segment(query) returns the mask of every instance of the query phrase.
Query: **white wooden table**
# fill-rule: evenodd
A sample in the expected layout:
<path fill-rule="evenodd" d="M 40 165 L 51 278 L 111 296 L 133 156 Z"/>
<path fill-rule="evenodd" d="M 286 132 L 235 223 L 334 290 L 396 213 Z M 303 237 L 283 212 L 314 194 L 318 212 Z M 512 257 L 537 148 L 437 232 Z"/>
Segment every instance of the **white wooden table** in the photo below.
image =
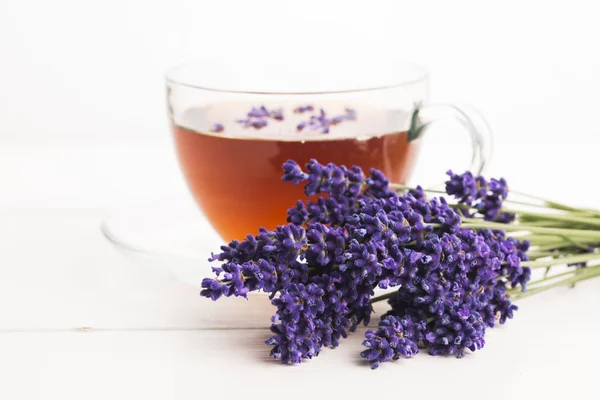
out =
<path fill-rule="evenodd" d="M 75 171 L 71 169 L 74 159 L 89 159 L 83 150 L 48 153 L 38 150 L 34 163 L 46 166 L 37 170 L 13 148 L 0 153 L 0 183 L 4 185 L 0 202 L 0 399 L 128 399 L 271 398 L 432 398 L 455 399 L 476 398 L 500 399 L 533 397 L 550 398 L 597 399 L 600 395 L 600 345 L 600 280 L 581 283 L 575 290 L 559 289 L 521 301 L 515 319 L 488 333 L 485 348 L 462 359 L 433 357 L 423 353 L 414 358 L 384 365 L 372 372 L 359 357 L 364 328 L 353 334 L 336 350 L 324 350 L 319 357 L 299 366 L 283 366 L 268 358 L 268 346 L 264 345 L 272 312 L 266 297 L 254 297 L 249 301 L 230 299 L 215 303 L 199 297 L 197 288 L 174 281 L 165 274 L 135 263 L 113 249 L 102 237 L 98 227 L 113 199 L 98 200 L 98 194 L 115 184 L 109 168 L 119 156 L 126 158 L 128 153 L 87 149 L 97 157 Z M 46 193 L 46 203 L 31 198 L 40 191 Z"/>

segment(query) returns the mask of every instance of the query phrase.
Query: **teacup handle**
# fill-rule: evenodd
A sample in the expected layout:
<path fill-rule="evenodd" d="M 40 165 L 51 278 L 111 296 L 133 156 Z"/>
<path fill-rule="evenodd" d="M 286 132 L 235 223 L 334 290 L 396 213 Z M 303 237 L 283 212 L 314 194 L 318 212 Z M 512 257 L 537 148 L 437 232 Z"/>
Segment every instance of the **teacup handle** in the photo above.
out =
<path fill-rule="evenodd" d="M 431 124 L 449 118 L 456 120 L 463 125 L 466 131 L 470 134 L 472 146 L 472 153 L 470 170 L 477 175 L 481 175 L 485 170 L 491 159 L 493 152 L 493 139 L 490 126 L 481 113 L 471 107 L 460 106 L 452 104 L 433 103 L 435 104 L 421 105 L 417 104 L 412 114 L 410 127 L 408 133 L 408 140 L 411 141 L 420 137 Z M 473 117 L 476 117 L 481 123 L 481 127 L 475 124 Z M 423 117 L 423 113 L 433 115 L 427 118 Z M 443 113 L 447 114 L 445 117 Z"/>

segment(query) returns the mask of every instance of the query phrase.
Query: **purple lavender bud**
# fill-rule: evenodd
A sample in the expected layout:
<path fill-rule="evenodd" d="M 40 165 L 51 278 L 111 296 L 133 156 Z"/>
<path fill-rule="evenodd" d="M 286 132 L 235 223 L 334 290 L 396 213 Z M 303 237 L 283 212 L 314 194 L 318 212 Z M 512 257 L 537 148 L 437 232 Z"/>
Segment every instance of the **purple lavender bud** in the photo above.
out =
<path fill-rule="evenodd" d="M 236 122 L 242 124 L 244 128 L 250 126 L 250 120 L 248 119 L 238 119 L 240 120 L 236 120 Z"/>
<path fill-rule="evenodd" d="M 441 355 L 443 354 L 454 355 L 458 358 L 463 357 L 466 349 L 473 351 L 483 348 L 484 344 L 485 327 L 478 312 L 474 311 L 469 316 L 463 319 L 457 312 L 452 312 L 446 315 L 442 318 L 434 321 L 431 331 L 426 334 L 426 338 L 430 344 L 430 354 L 435 355 Z"/>
<path fill-rule="evenodd" d="M 314 107 L 311 105 L 307 105 L 305 106 L 299 106 L 294 109 L 294 113 L 295 113 L 302 114 L 300 113 L 310 112 L 314 111 Z"/>
<path fill-rule="evenodd" d="M 447 171 L 450 178 L 446 183 L 446 192 L 450 195 L 455 197 L 461 203 L 474 207 L 479 214 L 483 215 L 485 220 L 506 223 L 512 222 L 516 218 L 515 214 L 503 212 L 502 209 L 503 200 L 508 196 L 508 187 L 505 179 L 493 179 L 489 182 L 480 176 L 475 178 L 470 171 L 460 175 L 456 175 L 451 171 Z"/>
<path fill-rule="evenodd" d="M 214 301 L 218 300 L 224 293 L 223 287 L 216 279 L 204 278 L 201 285 L 203 289 L 200 293 L 202 296 L 210 298 Z"/>
<path fill-rule="evenodd" d="M 344 121 L 348 119 L 347 116 L 343 115 L 341 116 L 337 116 L 333 118 L 329 121 L 330 124 L 335 126 Z"/>
<path fill-rule="evenodd" d="M 278 109 L 279 110 L 272 110 L 269 115 L 270 117 L 276 120 L 280 121 L 284 119 L 282 110 Z"/>
<path fill-rule="evenodd" d="M 489 183 L 489 187 L 490 191 L 495 194 L 499 197 L 503 199 L 506 199 L 508 195 L 508 188 L 506 180 L 503 177 L 499 180 L 492 178 L 490 182 Z"/>
<path fill-rule="evenodd" d="M 298 200 L 296 207 L 289 208 L 287 212 L 288 214 L 287 220 L 288 222 L 299 226 L 303 225 L 307 222 L 308 218 L 308 212 L 304 204 L 301 200 Z"/>
<path fill-rule="evenodd" d="M 322 128 L 322 125 L 321 121 L 319 121 L 317 117 L 313 116 L 314 117 L 311 117 L 307 124 L 311 129 L 312 130 L 317 130 Z"/>
<path fill-rule="evenodd" d="M 259 107 L 252 107 L 251 111 L 246 114 L 250 118 L 260 118 L 269 117 L 270 115 L 269 111 L 268 111 L 264 105 L 263 105 Z"/>
<path fill-rule="evenodd" d="M 215 133 L 219 133 L 224 131 L 224 126 L 221 124 L 217 123 L 212 126 L 210 131 Z"/>
<path fill-rule="evenodd" d="M 304 172 L 301 168 L 296 162 L 292 160 L 287 160 L 283 165 L 284 174 L 281 179 L 285 182 L 292 182 L 297 185 L 300 182 L 307 180 L 309 175 Z"/>
<path fill-rule="evenodd" d="M 297 128 L 297 131 L 301 131 L 307 126 L 307 122 L 302 122 L 298 124 L 296 128 Z"/>
<path fill-rule="evenodd" d="M 260 129 L 266 126 L 267 126 L 268 122 L 266 119 L 257 119 L 259 120 L 254 120 L 250 122 L 250 125 L 256 129 Z"/>
<path fill-rule="evenodd" d="M 481 197 L 478 191 L 476 181 L 471 172 L 468 171 L 461 175 L 454 174 L 450 169 L 446 174 L 451 177 L 446 183 L 446 192 L 448 195 L 453 196 L 461 202 L 470 205 Z"/>
<path fill-rule="evenodd" d="M 381 363 L 398 359 L 412 357 L 418 353 L 418 349 L 417 342 L 420 335 L 417 324 L 409 318 L 400 319 L 391 315 L 382 318 L 377 331 L 369 330 L 365 333 L 366 340 L 361 344 L 368 349 L 361 353 L 361 357 L 367 359 L 371 365 L 372 370 L 378 368 Z"/>
<path fill-rule="evenodd" d="M 345 109 L 346 114 L 334 117 L 327 121 L 327 123 L 334 126 L 339 124 L 344 121 L 353 120 L 357 119 L 356 118 L 356 114 L 355 110 L 348 108 Z M 326 121 L 323 118 L 322 121 Z"/>
<path fill-rule="evenodd" d="M 355 120 L 356 118 L 356 112 L 354 109 L 350 108 L 345 108 L 346 116 L 347 119 L 351 120 Z"/>
<path fill-rule="evenodd" d="M 383 172 L 373 168 L 370 172 L 371 176 L 367 179 L 367 183 L 369 186 L 369 193 L 375 196 L 380 198 L 385 197 L 390 194 L 388 186 L 389 185 L 389 181 Z"/>

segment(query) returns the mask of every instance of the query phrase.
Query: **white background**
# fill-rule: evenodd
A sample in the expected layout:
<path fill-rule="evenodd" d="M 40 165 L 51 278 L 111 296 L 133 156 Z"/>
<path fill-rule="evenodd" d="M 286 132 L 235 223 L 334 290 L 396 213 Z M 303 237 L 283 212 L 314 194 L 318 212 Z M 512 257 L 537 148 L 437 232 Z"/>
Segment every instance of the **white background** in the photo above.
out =
<path fill-rule="evenodd" d="M 516 320 L 491 335 L 486 349 L 464 360 L 419 358 L 372 373 L 355 361 L 359 338 L 299 369 L 280 368 L 259 358 L 265 353 L 257 331 L 198 331 L 198 327 L 234 327 L 235 312 L 226 317 L 204 308 L 195 288 L 180 285 L 121 257 L 99 237 L 98 224 L 106 214 L 164 198 L 179 198 L 187 194 L 172 153 L 165 108 L 163 77 L 165 69 L 189 58 L 220 57 L 242 65 L 275 57 L 311 57 L 322 63 L 339 54 L 364 54 L 364 70 L 370 68 L 373 55 L 396 53 L 430 69 L 432 98 L 436 101 L 458 101 L 472 103 L 487 117 L 496 134 L 496 153 L 490 172 L 505 176 L 514 188 L 577 204 L 597 206 L 598 96 L 600 89 L 599 14 L 591 1 L 343 1 L 264 1 L 4 0 L 0 1 L 0 306 L 0 399 L 19 398 L 198 398 L 223 385 L 233 394 L 246 392 L 266 396 L 316 396 L 326 381 L 341 385 L 336 395 L 370 391 L 370 396 L 384 396 L 384 385 L 406 376 L 396 396 L 434 394 L 446 397 L 566 396 L 596 399 L 593 378 L 598 376 L 598 282 L 585 283 L 575 291 L 561 290 L 524 302 Z M 264 316 L 256 310 L 256 326 L 264 326 Z M 243 346 L 246 337 L 254 347 Z"/>
<path fill-rule="evenodd" d="M 114 182 L 115 174 L 130 184 L 144 185 L 149 176 L 163 175 L 174 179 L 176 167 L 171 157 L 163 163 L 132 162 L 129 166 L 97 164 L 95 170 L 64 171 L 49 161 L 43 171 L 33 171 L 32 163 L 48 158 L 47 144 L 67 148 L 92 147 L 100 150 L 108 146 L 162 149 L 170 145 L 165 107 L 164 73 L 169 67 L 191 58 L 216 57 L 242 64 L 274 58 L 290 59 L 310 57 L 321 63 L 344 53 L 364 54 L 364 69 L 369 69 L 372 54 L 396 54 L 427 67 L 431 73 L 431 96 L 434 101 L 458 101 L 473 104 L 486 116 L 495 131 L 497 152 L 490 171 L 506 176 L 514 187 L 532 186 L 539 193 L 594 168 L 593 158 L 598 130 L 595 124 L 600 86 L 597 13 L 588 1 L 507 1 L 494 5 L 479 1 L 301 1 L 101 1 L 24 1 L 0 2 L 0 144 L 31 149 L 17 174 L 25 179 L 35 175 L 47 184 L 58 175 L 68 175 L 69 185 L 81 188 L 75 198 L 67 199 L 45 196 L 48 186 L 18 184 L 27 197 L 2 196 L 0 203 L 12 206 L 40 205 L 57 207 L 118 206 L 127 185 Z M 119 190 L 102 191 L 88 173 Z M 73 150 L 64 164 L 72 165 L 83 157 Z M 0 178 L 12 179 L 5 170 L 15 168 L 11 159 L 12 168 L 2 165 Z M 577 187 L 568 191 L 594 189 Z"/>

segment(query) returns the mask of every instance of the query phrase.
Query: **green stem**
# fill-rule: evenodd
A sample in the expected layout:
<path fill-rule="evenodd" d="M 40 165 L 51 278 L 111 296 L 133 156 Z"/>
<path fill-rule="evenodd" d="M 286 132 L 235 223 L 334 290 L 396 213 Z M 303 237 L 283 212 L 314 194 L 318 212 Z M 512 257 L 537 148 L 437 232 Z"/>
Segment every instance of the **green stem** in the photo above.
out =
<path fill-rule="evenodd" d="M 370 301 L 371 304 L 388 299 L 394 296 L 397 292 L 398 291 L 394 291 L 386 293 L 383 294 L 372 298 Z"/>
<path fill-rule="evenodd" d="M 542 214 L 522 212 L 511 210 L 507 212 L 518 213 L 521 220 L 535 220 L 540 219 L 556 221 L 560 221 L 572 223 L 579 223 L 583 225 L 600 227 L 600 220 L 592 217 L 582 217 L 574 216 L 570 214 Z"/>
<path fill-rule="evenodd" d="M 542 247 L 549 247 L 541 250 L 546 250 L 568 245 L 568 242 L 561 240 L 561 236 L 532 235 L 518 236 L 512 235 L 517 239 L 523 240 L 527 240 L 530 242 L 530 246 L 536 246 L 536 249 L 540 249 Z"/>
<path fill-rule="evenodd" d="M 551 242 L 547 244 L 543 244 L 537 245 L 536 244 L 535 251 L 544 251 L 565 247 L 568 243 L 564 241 L 559 241 L 561 242 L 555 241 L 557 242 Z"/>
<path fill-rule="evenodd" d="M 548 250 L 575 247 L 580 247 L 594 245 L 598 243 L 597 241 L 583 240 L 575 242 L 571 241 L 563 240 L 561 241 L 557 241 L 541 244 L 536 246 L 532 251 L 544 251 Z M 532 245 L 534 243 L 532 240 Z"/>
<path fill-rule="evenodd" d="M 546 226 L 551 227 L 556 225 L 557 221 L 560 222 L 577 223 L 588 226 L 596 226 L 600 227 L 600 219 L 595 218 L 584 213 L 573 212 L 557 214 L 542 213 L 526 211 L 508 208 L 503 208 L 502 211 L 518 215 L 520 221 L 526 221 L 535 222 L 535 226 Z M 452 204 L 451 207 L 457 209 L 476 211 L 475 209 L 464 204 Z"/>
<path fill-rule="evenodd" d="M 484 221 L 472 221 L 467 219 L 463 221 L 463 227 L 474 228 L 485 228 L 508 231 L 527 231 L 535 233 L 540 233 L 552 235 L 556 235 L 574 237 L 589 238 L 600 239 L 600 231 L 594 231 L 559 228 L 551 228 L 517 224 L 515 225 Z M 436 223 L 431 225 L 436 226 Z"/>
<path fill-rule="evenodd" d="M 544 204 L 538 204 L 522 201 L 507 199 L 504 202 L 513 204 L 539 208 L 549 208 L 566 211 L 576 212 L 587 215 L 592 215 L 600 217 L 600 211 L 589 209 L 581 209 L 545 199 L 537 196 L 530 195 L 512 190 L 511 193 L 524 197 L 536 200 Z M 414 190 L 415 188 L 402 184 L 390 183 L 388 187 L 398 190 Z M 423 189 L 425 192 L 446 195 L 447 193 L 443 190 L 427 189 Z"/>
<path fill-rule="evenodd" d="M 401 184 L 390 183 L 389 186 L 392 189 L 409 191 L 407 190 L 416 190 L 414 189 L 416 188 Z M 446 193 L 444 190 L 426 189 L 422 189 L 426 192 L 431 193 L 442 194 L 446 195 Z"/>
<path fill-rule="evenodd" d="M 567 279 L 563 279 L 557 282 L 550 284 L 534 288 L 525 292 L 521 292 L 515 295 L 514 295 L 513 299 L 517 300 L 554 288 L 568 285 L 572 285 L 578 282 L 600 276 L 600 268 L 587 268 L 585 269 L 581 269 L 575 270 L 575 276 Z"/>
<path fill-rule="evenodd" d="M 539 197 L 512 190 L 510 192 L 517 195 L 540 201 L 552 208 L 562 210 L 569 211 L 584 212 L 600 217 L 600 211 L 591 209 L 582 208 L 578 208 L 570 206 L 543 198 Z"/>
<path fill-rule="evenodd" d="M 519 264 L 524 267 L 528 267 L 533 269 L 538 268 L 542 268 L 550 266 L 566 264 L 571 264 L 575 263 L 586 262 L 594 260 L 600 260 L 600 254 L 596 253 L 589 253 L 587 254 L 575 255 L 567 257 L 554 259 L 550 260 L 540 261 L 524 261 Z"/>
<path fill-rule="evenodd" d="M 527 254 L 530 259 L 535 259 L 547 257 L 554 257 L 564 255 L 569 255 L 573 252 L 563 251 L 528 251 Z"/>
<path fill-rule="evenodd" d="M 526 234 L 528 235 L 512 235 L 518 239 L 524 239 L 528 240 L 531 244 L 531 246 L 541 246 L 553 244 L 561 245 L 565 242 L 562 236 L 554 235 Z"/>
<path fill-rule="evenodd" d="M 541 287 L 540 284 L 566 276 L 576 274 L 581 269 L 571 269 L 571 270 L 558 274 L 551 276 L 546 276 L 543 278 L 533 281 L 529 282 L 527 285 L 528 291 Z M 508 295 L 523 293 L 520 288 L 514 288 L 507 291 Z M 591 267 L 595 269 L 598 267 Z"/>
<path fill-rule="evenodd" d="M 549 220 L 535 220 L 528 218 L 524 218 L 518 217 L 518 219 L 521 223 L 525 223 L 532 224 L 539 227 L 548 227 L 565 228 L 572 227 L 572 224 L 568 224 L 563 221 Z"/>

